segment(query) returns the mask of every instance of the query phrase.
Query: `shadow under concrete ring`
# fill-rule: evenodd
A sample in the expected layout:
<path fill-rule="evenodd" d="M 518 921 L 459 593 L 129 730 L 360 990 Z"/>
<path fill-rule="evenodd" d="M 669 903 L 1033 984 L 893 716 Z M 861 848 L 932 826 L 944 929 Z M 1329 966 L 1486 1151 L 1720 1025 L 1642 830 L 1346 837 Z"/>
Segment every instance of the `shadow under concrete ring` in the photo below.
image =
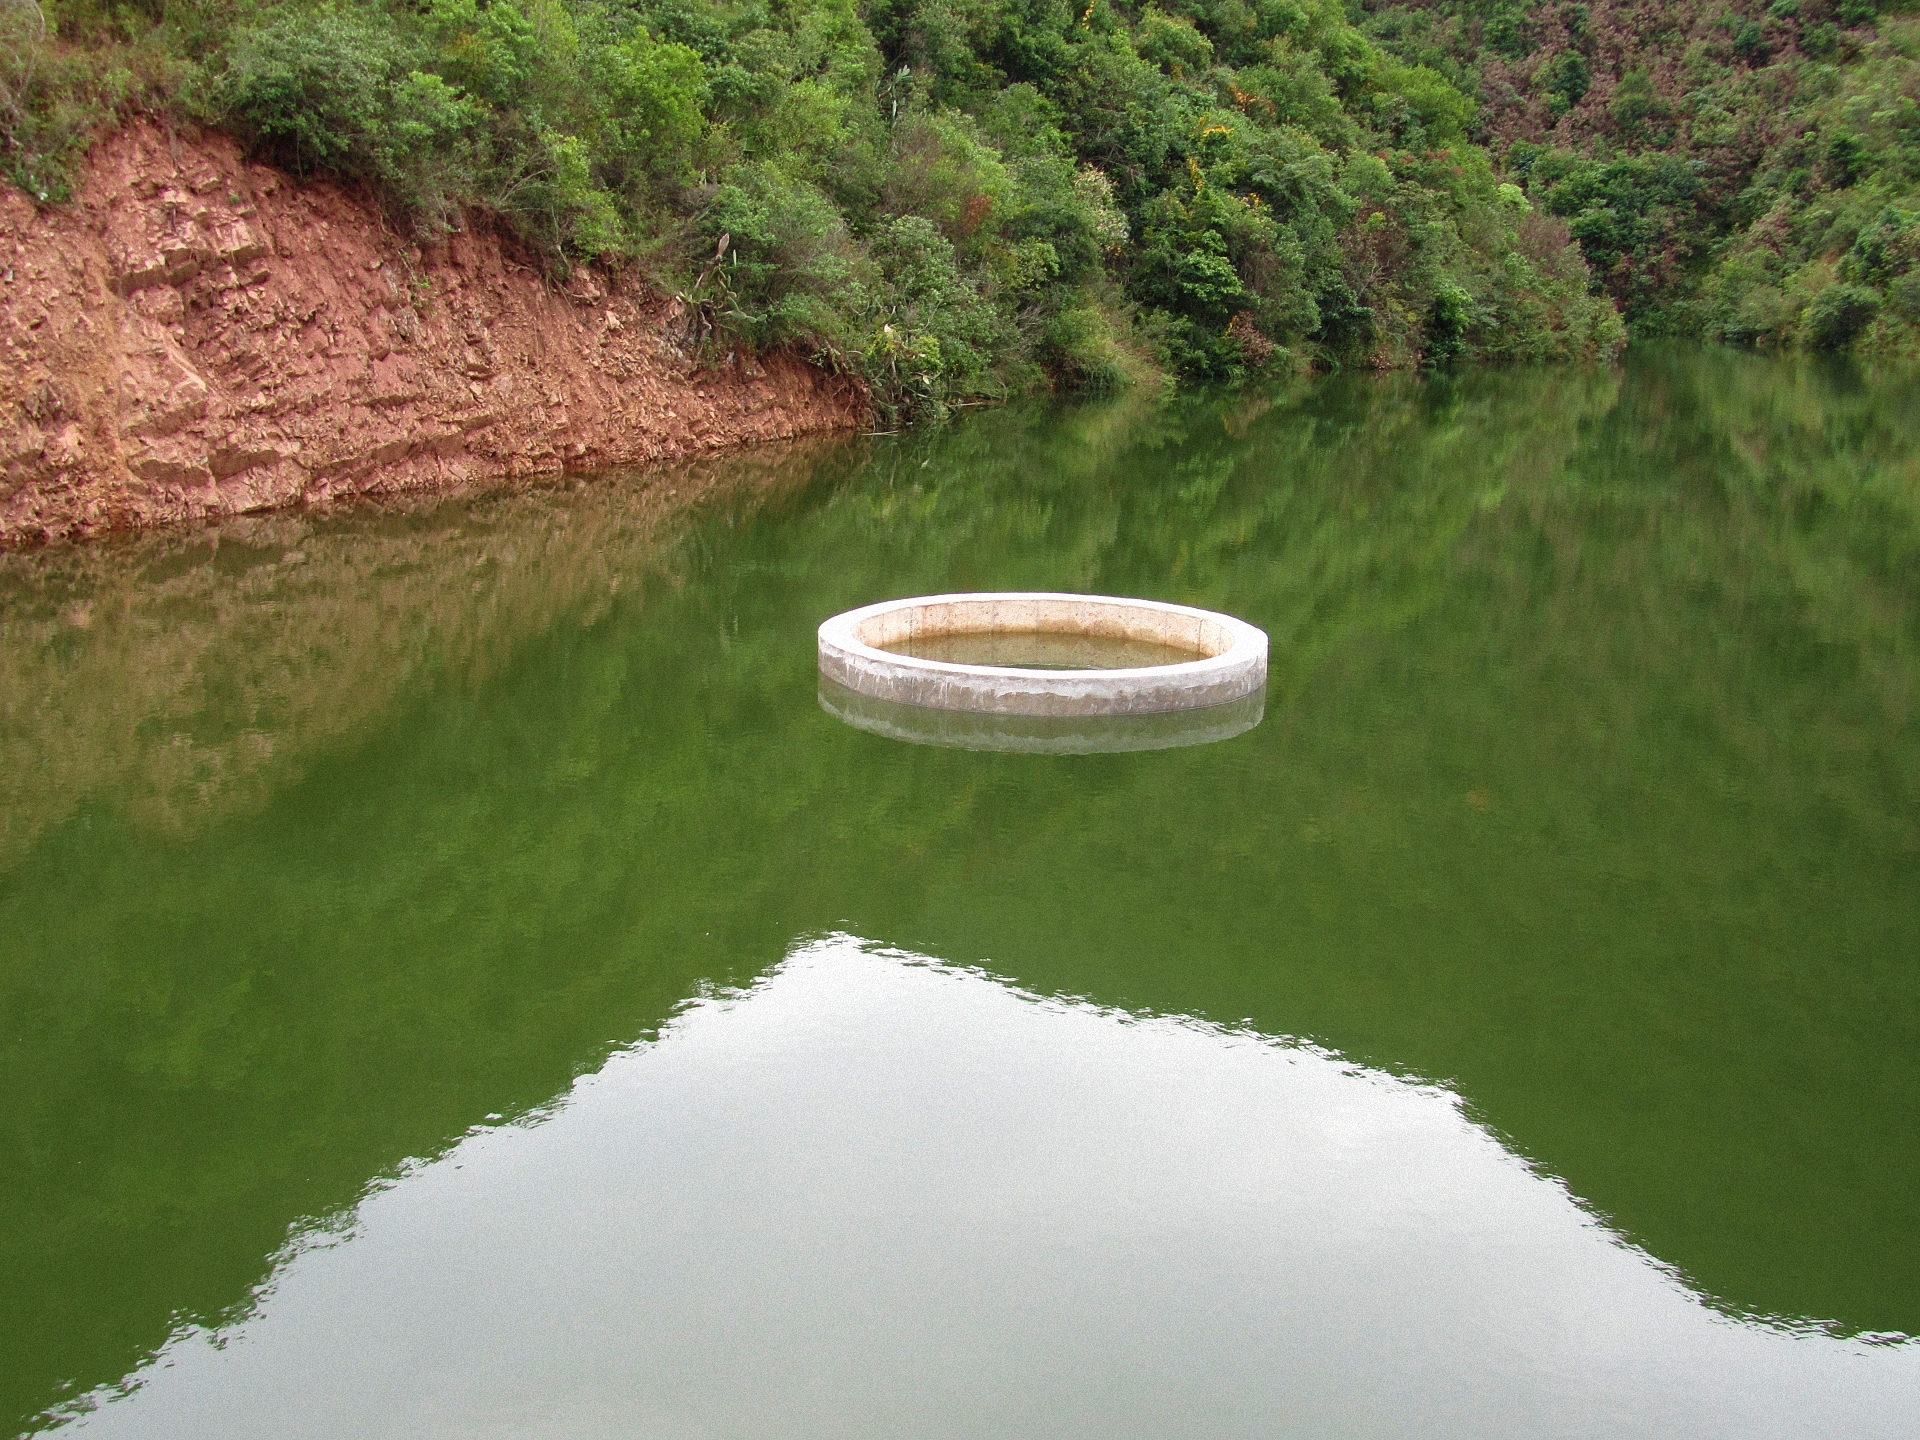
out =
<path fill-rule="evenodd" d="M 1220 742 L 1251 730 L 1262 721 L 1266 696 L 1264 688 L 1234 701 L 1202 708 L 1127 715 L 1050 716 L 994 714 L 976 711 L 947 710 L 877 699 L 822 678 L 817 689 L 820 707 L 836 719 L 876 735 L 917 744 L 974 750 L 1043 754 L 1091 754 L 1176 748 Z"/>

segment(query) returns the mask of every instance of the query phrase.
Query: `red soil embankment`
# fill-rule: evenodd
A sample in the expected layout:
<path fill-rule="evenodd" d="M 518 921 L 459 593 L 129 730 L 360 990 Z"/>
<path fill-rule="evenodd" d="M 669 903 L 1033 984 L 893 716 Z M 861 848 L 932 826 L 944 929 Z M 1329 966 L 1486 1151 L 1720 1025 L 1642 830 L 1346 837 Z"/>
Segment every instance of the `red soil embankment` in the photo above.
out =
<path fill-rule="evenodd" d="M 367 201 L 332 185 L 296 186 L 219 135 L 175 136 L 142 124 L 96 145 L 75 205 L 47 213 L 5 188 L 0 213 L 0 545 L 309 503 L 355 494 L 448 489 L 477 482 L 627 465 L 862 425 L 869 415 L 862 387 L 783 354 L 701 369 L 687 351 L 682 310 L 638 283 L 582 270 L 557 291 L 489 234 L 464 233 L 425 251 L 391 233 Z"/>

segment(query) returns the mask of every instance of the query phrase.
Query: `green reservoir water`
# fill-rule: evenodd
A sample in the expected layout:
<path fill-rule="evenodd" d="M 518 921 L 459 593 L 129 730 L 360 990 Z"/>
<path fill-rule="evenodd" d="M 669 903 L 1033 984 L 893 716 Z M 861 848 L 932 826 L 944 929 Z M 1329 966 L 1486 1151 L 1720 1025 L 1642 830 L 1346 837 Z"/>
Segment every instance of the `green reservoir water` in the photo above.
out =
<path fill-rule="evenodd" d="M 194 533 L 0 558 L 0 1412 L 14 1429 L 137 1437 L 422 1436 L 1906 1436 L 1919 1409 L 1920 1120 L 1920 383 L 1804 361 L 1647 349 L 1621 369 L 1322 379 L 1280 392 L 1018 407 L 938 430 L 404 511 L 252 519 Z M 984 589 L 1078 590 L 1200 604 L 1264 626 L 1274 647 L 1261 723 L 1215 743 L 1121 753 L 1023 754 L 902 742 L 834 719 L 817 694 L 813 629 L 828 614 L 892 596 Z"/>

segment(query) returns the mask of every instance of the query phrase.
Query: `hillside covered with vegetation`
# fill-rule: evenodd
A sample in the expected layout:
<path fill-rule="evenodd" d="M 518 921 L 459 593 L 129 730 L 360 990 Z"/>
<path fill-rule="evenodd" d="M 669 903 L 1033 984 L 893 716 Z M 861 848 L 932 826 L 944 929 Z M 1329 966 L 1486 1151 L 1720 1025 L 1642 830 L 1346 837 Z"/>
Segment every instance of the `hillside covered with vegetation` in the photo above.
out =
<path fill-rule="evenodd" d="M 1920 353 L 1920 22 L 1871 0 L 1369 0 L 1359 24 L 1371 41 L 1403 64 L 1432 68 L 1480 103 L 1472 132 L 1525 187 L 1535 206 L 1567 222 L 1598 277 L 1637 333 L 1696 334 L 1745 344 Z"/>
<path fill-rule="evenodd" d="M 0 109 L 6 173 L 43 205 L 62 203 L 90 137 L 135 112 L 230 129 L 285 169 L 367 185 L 395 223 L 427 238 L 474 222 L 501 225 L 556 272 L 585 259 L 638 267 L 700 309 L 718 343 L 787 344 L 866 375 L 886 410 L 913 415 L 1044 383 L 1099 388 L 1162 372 L 1226 380 L 1264 369 L 1572 358 L 1613 352 L 1623 331 L 1560 220 L 1541 213 L 1472 140 L 1477 104 L 1428 63 L 1403 61 L 1355 26 L 1337 0 L 1221 0 L 1160 6 L 1109 0 L 642 0 L 242 0 L 1 0 Z"/>
<path fill-rule="evenodd" d="M 1920 351 L 1920 24 L 1859 0 L 983 0 L 105 0 L 0 0 L 0 111 L 6 173 L 43 205 L 63 202 L 90 138 L 136 112 L 229 129 L 288 171 L 365 185 L 395 225 L 426 240 L 472 223 L 501 226 L 556 274 L 587 259 L 636 267 L 692 304 L 713 344 L 789 345 L 866 376 L 887 412 L 910 415 L 1045 384 L 1099 388 L 1163 372 L 1216 380 L 1308 365 L 1385 367 L 1611 354 L 1630 328 L 1765 345 Z"/>

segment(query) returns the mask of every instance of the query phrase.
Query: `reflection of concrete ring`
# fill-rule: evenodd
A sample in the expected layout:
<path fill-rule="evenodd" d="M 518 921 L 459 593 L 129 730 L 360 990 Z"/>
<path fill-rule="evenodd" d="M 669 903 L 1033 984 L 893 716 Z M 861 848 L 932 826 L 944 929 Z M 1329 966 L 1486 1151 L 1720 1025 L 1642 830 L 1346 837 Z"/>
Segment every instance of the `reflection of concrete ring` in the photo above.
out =
<path fill-rule="evenodd" d="M 1127 715 L 1050 716 L 989 714 L 972 711 L 945 710 L 875 699 L 823 678 L 819 684 L 819 704 L 830 715 L 861 730 L 912 743 L 968 749 L 1049 754 L 1087 754 L 1184 747 L 1228 739 L 1256 727 L 1263 717 L 1265 689 L 1225 704 L 1196 709 Z"/>
<path fill-rule="evenodd" d="M 1162 602 L 1071 594 L 990 593 L 937 596 L 886 602 L 836 615 L 818 627 L 818 657 L 821 676 L 868 697 L 916 706 L 1007 715 L 1052 716 L 1133 715 L 1222 705 L 1261 691 L 1266 679 L 1268 639 L 1262 630 L 1222 614 Z M 959 634 L 1062 634 L 1148 642 L 1196 653 L 1196 659 L 1167 665 L 1101 670 L 1050 670 L 969 664 L 923 659 L 887 649 L 919 639 Z"/>

